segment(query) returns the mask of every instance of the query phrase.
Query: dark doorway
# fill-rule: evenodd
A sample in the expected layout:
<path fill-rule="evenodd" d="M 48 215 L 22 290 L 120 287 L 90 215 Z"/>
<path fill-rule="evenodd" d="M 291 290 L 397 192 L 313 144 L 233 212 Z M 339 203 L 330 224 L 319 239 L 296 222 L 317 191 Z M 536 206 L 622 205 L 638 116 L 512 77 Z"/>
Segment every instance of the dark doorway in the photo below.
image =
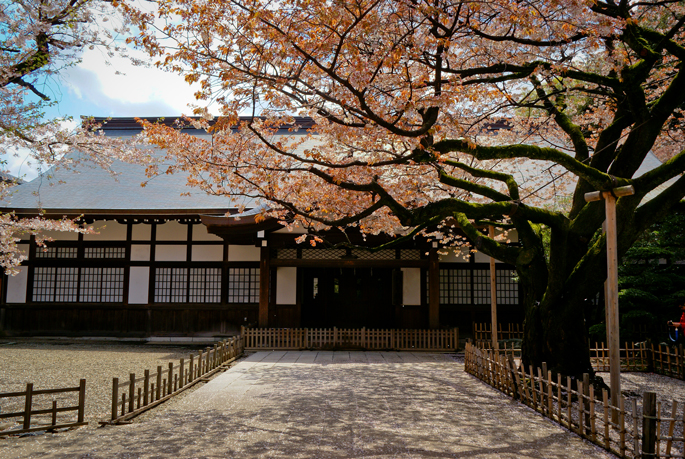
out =
<path fill-rule="evenodd" d="M 316 328 L 330 327 L 349 328 L 388 328 L 394 326 L 394 309 L 392 303 L 393 282 L 392 269 L 386 268 L 306 268 L 302 270 L 303 292 L 301 322 L 303 327 Z"/>

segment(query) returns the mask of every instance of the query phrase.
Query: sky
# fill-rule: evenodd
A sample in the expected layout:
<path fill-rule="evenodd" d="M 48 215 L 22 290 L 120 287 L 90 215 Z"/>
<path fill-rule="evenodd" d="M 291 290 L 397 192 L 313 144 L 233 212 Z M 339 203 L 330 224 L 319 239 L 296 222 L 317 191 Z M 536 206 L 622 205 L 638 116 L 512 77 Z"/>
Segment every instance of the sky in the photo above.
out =
<path fill-rule="evenodd" d="M 195 102 L 194 93 L 195 89 L 188 84 L 181 75 L 165 72 L 156 68 L 135 66 L 125 57 L 107 58 L 100 49 L 84 51 L 81 62 L 60 72 L 59 76 L 50 82 L 46 88 L 42 88 L 57 104 L 47 109 L 46 114 L 47 119 L 69 116 L 73 118 L 73 123 L 79 123 L 82 116 L 109 117 L 168 117 L 191 113 L 190 104 Z M 27 181 L 37 177 L 37 168 L 29 166 L 24 158 L 5 158 L 8 162 L 6 167 L 11 174 Z"/>

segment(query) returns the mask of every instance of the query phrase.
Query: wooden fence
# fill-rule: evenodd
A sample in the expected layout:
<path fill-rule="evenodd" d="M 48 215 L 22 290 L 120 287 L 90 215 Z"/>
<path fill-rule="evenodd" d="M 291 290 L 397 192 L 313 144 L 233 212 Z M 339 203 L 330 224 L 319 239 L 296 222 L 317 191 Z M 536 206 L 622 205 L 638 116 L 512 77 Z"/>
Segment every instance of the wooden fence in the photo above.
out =
<path fill-rule="evenodd" d="M 311 349 L 345 349 L 380 350 L 454 351 L 458 348 L 459 340 L 458 329 L 434 330 L 399 330 L 365 329 L 340 329 L 335 327 L 331 329 L 253 329 L 241 328 L 241 335 L 245 341 L 245 349 L 253 350 L 260 349 L 290 349 L 294 350 Z"/>
<path fill-rule="evenodd" d="M 503 324 L 499 323 L 497 335 L 498 341 L 507 340 L 523 340 L 523 328 L 522 324 L 515 323 Z M 473 335 L 475 343 L 479 344 L 480 343 L 492 342 L 491 325 L 490 323 L 473 323 Z"/>
<path fill-rule="evenodd" d="M 563 382 L 559 374 L 555 381 L 547 368 L 518 368 L 511 356 L 507 357 L 491 350 L 483 350 L 467 342 L 465 358 L 466 371 L 506 394 L 516 399 L 563 426 L 594 443 L 624 458 L 648 457 L 653 458 L 682 458 L 685 441 L 683 434 L 685 412 L 677 401 L 657 401 L 655 393 L 645 392 L 641 406 L 633 399 L 620 398 L 618 406 L 611 406 L 607 391 L 603 390 L 601 394 L 596 394 L 587 376 L 581 381 L 572 382 L 569 377 Z"/>
<path fill-rule="evenodd" d="M 160 404 L 218 371 L 225 365 L 235 360 L 243 354 L 244 348 L 242 336 L 237 336 L 223 341 L 204 351 L 200 350 L 196 356 L 191 354 L 187 362 L 183 359 L 176 365 L 171 361 L 166 368 L 158 366 L 156 372 L 145 370 L 142 377 L 136 377 L 135 373 L 130 374 L 128 379 L 120 383 L 119 378 L 113 378 L 112 385 L 112 394 L 111 415 L 110 419 L 101 421 L 100 424 L 115 424 L 125 422 L 143 412 Z"/>
<path fill-rule="evenodd" d="M 48 430 L 86 425 L 84 421 L 86 379 L 81 379 L 78 387 L 68 388 L 33 390 L 33 383 L 27 383 L 25 391 L 20 392 L 0 393 L 0 406 L 13 406 L 11 399 L 20 398 L 16 404 L 24 405 L 24 410 L 17 412 L 0 412 L 0 419 L 24 418 L 20 428 L 12 428 L 0 431 L 0 436 L 36 431 Z M 58 394 L 78 392 L 77 405 L 58 407 L 58 401 L 54 399 Z M 76 420 L 70 419 L 65 419 L 61 413 L 73 412 L 76 411 Z M 39 397 L 51 394 L 51 401 L 38 401 Z M 36 404 L 44 406 L 38 409 Z M 5 404 L 6 398 L 11 400 Z M 46 407 L 49 402 L 52 406 Z"/>

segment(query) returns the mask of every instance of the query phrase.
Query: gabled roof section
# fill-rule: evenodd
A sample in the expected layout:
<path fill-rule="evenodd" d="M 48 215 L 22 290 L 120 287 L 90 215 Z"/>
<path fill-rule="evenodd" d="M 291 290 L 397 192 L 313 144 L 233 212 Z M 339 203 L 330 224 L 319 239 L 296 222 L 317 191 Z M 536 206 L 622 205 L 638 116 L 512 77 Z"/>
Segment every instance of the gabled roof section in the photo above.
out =
<path fill-rule="evenodd" d="M 33 215 L 42 210 L 49 216 L 77 216 L 82 214 L 99 215 L 182 215 L 208 213 L 225 213 L 242 206 L 253 207 L 252 201 L 232 202 L 228 197 L 209 195 L 199 189 L 187 186 L 187 175 L 181 173 L 170 175 L 162 175 L 149 179 L 145 174 L 145 166 L 114 161 L 111 167 L 115 175 L 95 165 L 80 164 L 75 171 L 60 169 L 52 169 L 32 180 L 13 187 L 11 195 L 0 203 L 3 212 L 15 212 L 21 215 Z"/>

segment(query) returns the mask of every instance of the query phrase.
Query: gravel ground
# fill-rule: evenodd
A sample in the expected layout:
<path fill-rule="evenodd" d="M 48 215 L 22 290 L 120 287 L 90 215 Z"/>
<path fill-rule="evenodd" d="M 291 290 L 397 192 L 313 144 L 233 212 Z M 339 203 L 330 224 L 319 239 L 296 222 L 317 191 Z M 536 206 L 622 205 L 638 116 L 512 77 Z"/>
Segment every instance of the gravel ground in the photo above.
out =
<path fill-rule="evenodd" d="M 86 428 L 93 429 L 98 427 L 98 421 L 108 418 L 111 408 L 112 377 L 127 378 L 131 372 L 141 376 L 145 369 L 155 370 L 158 365 L 166 366 L 170 362 L 177 364 L 180 358 L 185 358 L 203 347 L 179 346 L 174 347 L 145 344 L 125 344 L 49 343 L 13 341 L 0 341 L 0 393 L 24 391 L 27 383 L 33 383 L 34 390 L 73 387 L 77 387 L 81 378 L 86 379 L 86 396 L 85 419 L 89 424 Z M 49 408 L 53 396 L 58 402 L 58 406 L 78 404 L 76 392 L 59 396 L 46 395 L 34 401 Z M 23 410 L 23 398 L 0 399 L 0 410 L 5 413 Z M 6 420 L 0 419 L 0 428 L 14 424 Z M 63 416 L 74 420 L 75 413 L 70 413 Z"/>

